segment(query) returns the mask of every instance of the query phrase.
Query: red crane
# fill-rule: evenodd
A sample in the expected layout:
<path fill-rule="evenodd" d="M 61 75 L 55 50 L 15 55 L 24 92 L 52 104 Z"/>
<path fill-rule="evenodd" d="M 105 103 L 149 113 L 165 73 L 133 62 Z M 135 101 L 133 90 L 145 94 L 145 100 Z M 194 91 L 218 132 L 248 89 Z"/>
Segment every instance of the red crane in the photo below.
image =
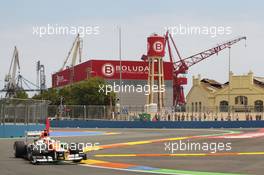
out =
<path fill-rule="evenodd" d="M 168 49 L 170 60 L 173 64 L 173 105 L 176 106 L 180 106 L 185 104 L 185 98 L 184 94 L 183 85 L 187 85 L 187 78 L 183 75 L 187 74 L 188 69 L 192 66 L 213 55 L 227 48 L 229 48 L 234 44 L 244 39 L 246 40 L 246 37 L 242 37 L 232 40 L 228 41 L 217 46 L 201 52 L 193 55 L 186 58 L 182 58 L 171 35 L 168 31 L 167 31 L 165 35 L 166 43 L 168 45 Z M 170 40 L 179 58 L 179 61 L 174 61 L 170 44 Z"/>

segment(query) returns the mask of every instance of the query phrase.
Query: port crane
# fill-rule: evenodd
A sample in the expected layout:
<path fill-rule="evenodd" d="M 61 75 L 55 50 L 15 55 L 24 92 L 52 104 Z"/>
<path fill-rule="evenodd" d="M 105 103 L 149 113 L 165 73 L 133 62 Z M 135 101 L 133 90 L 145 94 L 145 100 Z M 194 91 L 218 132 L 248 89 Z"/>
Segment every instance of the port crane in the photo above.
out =
<path fill-rule="evenodd" d="M 230 40 L 211 48 L 195 54 L 185 58 L 184 59 L 181 55 L 171 34 L 167 31 L 164 37 L 165 37 L 165 47 L 167 48 L 169 55 L 170 62 L 172 63 L 173 67 L 173 106 L 182 106 L 186 103 L 184 94 L 184 90 L 183 86 L 187 84 L 187 80 L 186 75 L 188 72 L 189 68 L 210 57 L 214 55 L 218 55 L 219 52 L 227 48 L 229 48 L 233 45 L 242 40 L 246 40 L 246 36 L 235 38 L 237 39 Z M 175 60 L 173 56 L 172 47 L 173 47 L 179 59 L 180 60 L 176 61 Z M 141 59 L 145 61 L 147 61 L 147 57 L 146 55 L 142 55 Z"/>
<path fill-rule="evenodd" d="M 198 63 L 214 55 L 216 55 L 221 51 L 227 48 L 229 48 L 233 45 L 242 40 L 246 40 L 245 36 L 234 39 L 223 43 L 211 48 L 195 54 L 185 58 L 182 58 L 174 40 L 171 34 L 170 34 L 168 30 L 165 35 L 165 38 L 168 51 L 171 64 L 172 62 L 173 64 L 173 105 L 176 106 L 181 106 L 185 104 L 185 99 L 183 86 L 187 84 L 187 80 L 186 75 L 188 72 L 189 68 Z M 171 46 L 171 43 L 179 59 L 178 61 L 175 61 L 173 57 Z"/>
<path fill-rule="evenodd" d="M 5 98 L 12 98 L 20 91 L 42 91 L 46 89 L 45 80 L 44 67 L 42 64 L 41 70 L 42 70 L 41 74 L 42 86 L 41 88 L 30 81 L 28 80 L 20 74 L 20 68 L 19 53 L 17 48 L 15 45 L 14 49 L 13 54 L 11 61 L 8 74 L 5 77 L 5 84 L 4 89 L 0 90 L 0 92 L 6 92 Z M 27 89 L 23 88 L 23 84 L 24 85 L 28 88 Z M 35 88 L 30 88 L 33 86 Z"/>
<path fill-rule="evenodd" d="M 17 71 L 19 75 L 20 74 L 19 54 L 17 48 L 15 45 L 12 58 L 8 74 L 5 77 L 5 83 L 6 83 L 3 91 L 6 91 L 6 97 L 10 97 L 8 98 L 15 96 L 16 92 L 16 91 L 20 89 L 18 83 L 19 85 L 19 76 L 17 77 Z"/>
<path fill-rule="evenodd" d="M 79 63 L 81 62 L 82 56 L 83 41 L 79 34 L 78 33 L 69 52 L 68 53 L 68 54 L 64 62 L 62 67 L 61 67 L 60 71 L 64 70 L 65 68 L 65 66 L 67 70 L 68 69 L 70 69 L 70 84 L 74 83 L 73 82 L 74 76 L 74 66 L 76 65 L 77 61 L 77 54 L 79 58 Z M 70 66 L 69 66 L 66 67 L 66 65 L 70 58 L 71 56 L 71 62 Z"/>

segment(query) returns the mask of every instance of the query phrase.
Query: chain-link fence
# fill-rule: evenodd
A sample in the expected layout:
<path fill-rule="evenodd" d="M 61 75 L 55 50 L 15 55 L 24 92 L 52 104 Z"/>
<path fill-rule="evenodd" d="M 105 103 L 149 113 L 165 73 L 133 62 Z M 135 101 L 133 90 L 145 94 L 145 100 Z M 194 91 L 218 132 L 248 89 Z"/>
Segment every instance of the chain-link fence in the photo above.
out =
<path fill-rule="evenodd" d="M 140 115 L 145 112 L 145 108 L 141 105 L 121 106 L 87 105 L 49 105 L 49 102 L 44 100 L 33 100 L 29 99 L 25 100 L 17 99 L 0 99 L 0 124 L 11 123 L 44 123 L 46 117 L 49 117 L 53 120 L 122 120 L 131 121 L 138 120 Z M 165 121 L 225 121 L 230 120 L 234 121 L 241 120 L 264 120 L 264 115 L 263 106 L 230 106 L 232 107 L 225 106 L 195 107 L 187 107 L 176 108 L 174 107 L 166 107 L 162 110 L 163 111 L 153 115 L 157 116 L 158 120 Z"/>
<path fill-rule="evenodd" d="M 22 123 L 26 124 L 37 123 L 44 123 L 47 116 L 48 107 L 49 101 L 44 100 L 22 99 L 9 99 L 3 98 L 5 99 L 0 99 L 0 123 L 2 124 L 6 124 L 10 123 L 15 124 Z"/>

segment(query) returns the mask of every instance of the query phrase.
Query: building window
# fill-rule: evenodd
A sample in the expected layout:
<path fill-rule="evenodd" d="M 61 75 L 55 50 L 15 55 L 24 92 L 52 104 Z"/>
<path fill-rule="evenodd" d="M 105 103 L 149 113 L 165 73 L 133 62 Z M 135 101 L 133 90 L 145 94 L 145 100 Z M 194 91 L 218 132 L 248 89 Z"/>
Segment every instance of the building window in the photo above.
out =
<path fill-rule="evenodd" d="M 263 110 L 263 101 L 261 100 L 256 100 L 254 103 L 255 108 L 255 112 L 262 112 Z"/>
<path fill-rule="evenodd" d="M 195 102 L 195 112 L 197 112 L 198 108 L 197 102 Z"/>
<path fill-rule="evenodd" d="M 220 110 L 220 112 L 228 112 L 228 101 L 222 100 L 224 101 L 220 101 L 220 106 L 219 104 Z"/>
<path fill-rule="evenodd" d="M 235 104 L 238 105 L 246 105 L 244 106 L 248 105 L 248 98 L 245 96 L 237 96 L 235 99 Z"/>
<path fill-rule="evenodd" d="M 194 103 L 192 101 L 191 111 L 194 112 Z"/>
<path fill-rule="evenodd" d="M 199 112 L 203 111 L 202 110 L 202 104 L 203 103 L 199 102 Z"/>

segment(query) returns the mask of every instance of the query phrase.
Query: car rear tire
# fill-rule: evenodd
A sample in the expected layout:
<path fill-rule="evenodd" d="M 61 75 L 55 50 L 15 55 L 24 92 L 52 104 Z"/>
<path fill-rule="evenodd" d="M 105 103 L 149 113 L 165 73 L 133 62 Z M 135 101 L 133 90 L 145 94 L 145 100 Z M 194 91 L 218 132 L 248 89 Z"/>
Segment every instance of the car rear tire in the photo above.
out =
<path fill-rule="evenodd" d="M 19 157 L 24 157 L 25 156 L 27 152 L 25 143 L 22 141 L 16 141 L 14 144 L 14 156 L 18 158 Z"/>

